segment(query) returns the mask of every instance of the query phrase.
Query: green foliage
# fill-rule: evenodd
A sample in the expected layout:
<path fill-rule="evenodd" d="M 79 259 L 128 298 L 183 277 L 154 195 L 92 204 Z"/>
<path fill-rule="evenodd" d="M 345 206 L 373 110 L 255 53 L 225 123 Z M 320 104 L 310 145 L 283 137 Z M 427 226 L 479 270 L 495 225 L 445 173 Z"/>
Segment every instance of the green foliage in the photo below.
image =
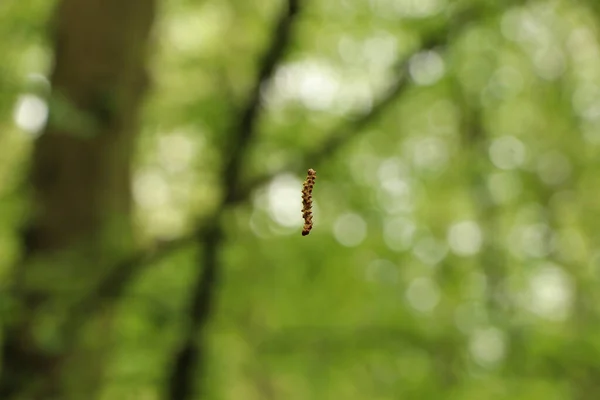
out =
<path fill-rule="evenodd" d="M 501 6 L 485 1 L 337 1 L 309 1 L 303 8 L 292 45 L 270 83 L 261 89 L 264 103 L 256 139 L 245 151 L 243 174 L 245 181 L 277 171 L 286 171 L 253 191 L 251 199 L 223 214 L 227 242 L 220 251 L 223 278 L 208 333 L 197 336 L 210 344 L 209 364 L 200 378 L 208 382 L 208 399 L 389 399 L 393 398 L 496 399 L 553 399 L 594 398 L 599 391 L 600 246 L 598 193 L 600 170 L 600 12 L 592 13 L 595 2 L 541 1 Z M 199 218 L 212 215 L 221 195 L 222 152 L 231 139 L 231 130 L 253 84 L 280 1 L 171 1 L 162 1 L 150 58 L 153 84 L 142 119 L 133 183 L 140 247 L 186 235 L 194 229 Z M 159 398 L 170 370 L 171 356 L 183 339 L 191 283 L 202 267 L 192 245 L 146 268 L 118 305 L 114 350 L 103 399 Z M 6 270 L 19 253 L 17 228 L 27 196 L 21 184 L 33 138 L 14 124 L 13 111 L 19 95 L 32 92 L 27 83 L 32 73 L 48 76 L 49 38 L 43 32 L 52 1 L 23 1 L 0 6 L 0 52 L 8 62 L 0 66 L 0 252 L 0 286 L 8 281 Z M 397 66 L 430 39 L 445 45 L 410 59 L 408 88 L 365 128 L 353 133 L 352 121 L 369 112 L 400 73 Z M 308 168 L 316 168 L 314 229 L 308 237 L 301 237 L 300 184 Z M 338 127 L 346 125 L 350 139 L 315 166 L 305 156 L 318 151 Z M 477 10 L 472 20 L 457 12 L 472 7 Z"/>

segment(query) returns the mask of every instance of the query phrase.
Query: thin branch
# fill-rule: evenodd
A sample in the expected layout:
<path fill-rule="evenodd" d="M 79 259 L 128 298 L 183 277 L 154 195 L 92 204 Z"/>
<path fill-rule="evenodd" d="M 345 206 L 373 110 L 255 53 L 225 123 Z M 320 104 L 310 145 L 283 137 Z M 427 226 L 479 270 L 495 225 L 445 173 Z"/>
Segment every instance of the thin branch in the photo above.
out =
<path fill-rule="evenodd" d="M 142 265 L 153 265 L 163 260 L 177 251 L 185 248 L 196 242 L 196 237 L 201 236 L 205 228 L 205 223 L 201 222 L 196 226 L 200 227 L 192 233 L 170 241 L 159 242 L 150 250 L 146 249 L 135 254 L 113 267 L 93 292 L 89 293 L 75 305 L 69 314 L 74 315 L 84 315 L 92 311 L 96 304 L 98 299 L 107 300 L 120 298 L 128 283 L 134 280 L 135 276 L 139 273 Z"/>
<path fill-rule="evenodd" d="M 325 160 L 335 153 L 354 138 L 363 132 L 365 127 L 367 127 L 387 110 L 405 91 L 409 84 L 405 71 L 402 71 L 397 79 L 380 99 L 376 103 L 371 110 L 360 116 L 352 120 L 343 122 L 330 133 L 325 143 L 318 148 L 312 150 L 304 156 L 307 165 L 317 168 L 322 161 Z M 242 196 L 239 201 L 246 199 L 253 190 L 269 182 L 279 175 L 289 170 L 288 166 L 284 168 L 256 177 L 240 191 Z"/>
<path fill-rule="evenodd" d="M 289 0 L 271 36 L 272 41 L 260 65 L 258 77 L 254 86 L 240 115 L 229 139 L 230 148 L 225 153 L 228 157 L 225 163 L 221 184 L 224 190 L 224 196 L 218 209 L 205 230 L 197 238 L 203 249 L 198 259 L 199 269 L 197 280 L 192 290 L 192 298 L 187 314 L 189 321 L 182 346 L 176 354 L 173 368 L 168 385 L 168 395 L 171 400 L 186 400 L 192 398 L 196 390 L 194 376 L 203 376 L 202 369 L 205 365 L 205 342 L 197 339 L 198 332 L 202 333 L 214 310 L 215 296 L 220 280 L 219 252 L 225 239 L 221 228 L 221 215 L 231 204 L 235 203 L 236 190 L 240 185 L 241 168 L 250 143 L 256 134 L 256 126 L 262 104 L 260 93 L 261 87 L 270 80 L 277 66 L 284 56 L 292 36 L 292 29 L 298 13 L 299 0 Z"/>
<path fill-rule="evenodd" d="M 192 292 L 192 297 L 187 315 L 189 322 L 185 330 L 182 346 L 175 355 L 174 363 L 168 384 L 168 398 L 172 400 L 184 400 L 193 398 L 198 386 L 202 389 L 202 385 L 195 385 L 196 380 L 201 383 L 204 376 L 205 356 L 205 345 L 202 338 L 198 339 L 198 333 L 202 333 L 214 309 L 215 295 L 220 279 L 219 251 L 223 243 L 223 236 L 219 221 L 215 218 L 214 225 L 198 238 L 204 248 L 198 258 L 199 269 L 198 277 Z M 201 378 L 199 380 L 195 379 L 195 375 Z"/>
<path fill-rule="evenodd" d="M 261 89 L 270 79 L 288 47 L 291 36 L 291 29 L 299 8 L 299 0 L 288 0 L 286 8 L 283 12 L 272 34 L 272 42 L 262 61 L 256 82 L 238 119 L 238 124 L 234 129 L 234 135 L 229 142 L 231 146 L 226 163 L 222 182 L 226 193 L 225 198 L 226 203 L 233 201 L 238 184 L 242 164 L 247 146 L 255 134 L 255 127 L 263 102 L 261 98 Z"/>
<path fill-rule="evenodd" d="M 64 331 L 68 343 L 70 335 L 75 335 L 83 317 L 84 319 L 97 308 L 99 304 L 106 305 L 121 299 L 123 294 L 130 283 L 145 269 L 144 267 L 153 265 L 167 258 L 176 252 L 196 243 L 198 237 L 202 236 L 206 229 L 205 223 L 199 222 L 198 227 L 194 232 L 171 241 L 158 243 L 151 249 L 146 249 L 135 254 L 113 267 L 101 281 L 95 289 L 87 293 L 80 299 L 73 304 L 66 314 L 66 319 L 64 323 Z"/>
<path fill-rule="evenodd" d="M 365 128 L 369 126 L 387 111 L 407 90 L 411 86 L 411 82 L 408 78 L 409 73 L 408 69 L 411 57 L 418 53 L 429 50 L 444 44 L 442 40 L 432 40 L 425 46 L 417 50 L 404 60 L 395 68 L 398 72 L 395 79 L 385 91 L 379 97 L 369 111 L 350 120 L 343 121 L 328 134 L 326 142 L 319 147 L 310 151 L 305 156 L 306 164 L 317 168 L 321 162 L 329 158 L 363 132 Z M 255 189 L 269 182 L 279 175 L 288 171 L 290 167 L 285 167 L 278 170 L 264 174 L 253 179 L 240 191 L 240 202 L 248 198 L 251 192 Z"/>

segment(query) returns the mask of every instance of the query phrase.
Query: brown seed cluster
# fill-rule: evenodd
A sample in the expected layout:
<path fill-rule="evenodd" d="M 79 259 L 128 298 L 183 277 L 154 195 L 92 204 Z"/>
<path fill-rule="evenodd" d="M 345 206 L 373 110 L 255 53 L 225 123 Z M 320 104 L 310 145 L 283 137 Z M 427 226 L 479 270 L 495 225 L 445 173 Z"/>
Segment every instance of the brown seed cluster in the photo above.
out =
<path fill-rule="evenodd" d="M 303 227 L 302 236 L 305 236 L 309 234 L 313 226 L 312 215 L 312 191 L 315 183 L 316 175 L 316 171 L 309 168 L 306 180 L 304 182 L 302 192 L 302 214 L 305 222 Z"/>

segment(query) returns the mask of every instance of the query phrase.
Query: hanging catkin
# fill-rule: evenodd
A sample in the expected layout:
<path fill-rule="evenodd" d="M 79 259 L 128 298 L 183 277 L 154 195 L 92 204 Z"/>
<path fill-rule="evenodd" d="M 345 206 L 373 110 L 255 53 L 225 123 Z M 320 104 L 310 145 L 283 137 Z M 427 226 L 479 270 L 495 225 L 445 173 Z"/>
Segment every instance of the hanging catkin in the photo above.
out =
<path fill-rule="evenodd" d="M 316 171 L 309 168 L 306 180 L 304 182 L 302 192 L 302 213 L 304 220 L 304 228 L 303 226 L 302 236 L 305 236 L 309 234 L 311 230 L 313 225 L 312 216 L 312 191 L 315 183 L 316 175 Z"/>

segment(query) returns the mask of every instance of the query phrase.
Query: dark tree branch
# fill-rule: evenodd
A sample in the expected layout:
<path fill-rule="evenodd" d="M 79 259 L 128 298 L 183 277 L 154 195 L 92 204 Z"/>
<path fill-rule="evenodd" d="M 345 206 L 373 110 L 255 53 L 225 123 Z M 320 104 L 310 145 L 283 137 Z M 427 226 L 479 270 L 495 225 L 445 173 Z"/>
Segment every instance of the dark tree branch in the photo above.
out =
<path fill-rule="evenodd" d="M 192 398 L 197 388 L 202 389 L 203 368 L 206 363 L 204 359 L 205 355 L 205 345 L 202 338 L 198 338 L 198 334 L 202 332 L 214 310 L 215 294 L 219 284 L 220 277 L 219 252 L 223 242 L 223 236 L 219 221 L 215 219 L 214 224 L 202 234 L 198 238 L 203 248 L 198 260 L 199 268 L 197 280 L 193 289 L 188 315 L 189 322 L 185 330 L 185 334 L 182 346 L 175 355 L 175 360 L 168 383 L 168 398 L 172 400 L 184 400 Z M 195 375 L 201 378 L 199 380 L 195 379 Z M 201 383 L 195 386 L 196 381 Z"/>
<path fill-rule="evenodd" d="M 137 274 L 141 272 L 142 266 L 153 265 L 167 258 L 177 251 L 196 243 L 198 237 L 206 230 L 204 221 L 197 224 L 198 228 L 191 234 L 186 235 L 174 240 L 158 243 L 151 249 L 146 249 L 135 254 L 129 258 L 124 260 L 113 268 L 104 278 L 94 291 L 86 295 L 76 303 L 68 314 L 72 317 L 67 321 L 77 327 L 79 317 L 87 314 L 93 310 L 97 305 L 99 300 L 104 302 L 119 299 L 129 283 L 133 281 Z"/>
<path fill-rule="evenodd" d="M 197 338 L 198 332 L 202 333 L 214 310 L 215 293 L 219 285 L 220 277 L 219 253 L 224 241 L 221 225 L 221 215 L 236 199 L 236 190 L 240 185 L 241 168 L 247 149 L 256 133 L 256 126 L 262 104 L 260 93 L 261 87 L 270 80 L 277 66 L 284 57 L 292 36 L 292 29 L 298 13 L 299 0 L 288 0 L 286 7 L 283 11 L 271 35 L 272 41 L 260 65 L 257 79 L 233 129 L 229 142 L 230 148 L 225 151 L 226 158 L 221 183 L 224 193 L 220 206 L 206 228 L 198 232 L 197 238 L 203 250 L 199 256 L 198 264 L 199 270 L 197 280 L 192 290 L 192 296 L 187 315 L 189 321 L 182 346 L 176 354 L 174 364 L 168 385 L 168 395 L 170 400 L 186 400 L 192 398 L 196 390 L 194 376 L 203 376 L 201 368 L 205 365 L 205 343 Z"/>
<path fill-rule="evenodd" d="M 317 148 L 312 150 L 303 157 L 307 165 L 318 167 L 320 163 L 329 158 L 363 132 L 369 126 L 386 112 L 407 90 L 411 85 L 408 71 L 411 58 L 421 52 L 435 49 L 446 45 L 446 34 L 440 34 L 426 39 L 421 47 L 406 58 L 401 60 L 395 68 L 397 72 L 395 79 L 386 90 L 381 93 L 370 110 L 352 119 L 343 121 L 329 134 L 324 144 Z M 240 192 L 240 201 L 245 200 L 255 188 L 267 183 L 279 175 L 288 171 L 288 166 L 282 169 L 259 176 L 251 180 Z"/>
<path fill-rule="evenodd" d="M 327 159 L 354 138 L 363 132 L 365 128 L 382 115 L 404 93 L 409 86 L 410 81 L 407 78 L 408 61 L 404 61 L 400 67 L 398 75 L 396 79 L 379 99 L 377 99 L 373 107 L 365 113 L 348 121 L 344 121 L 332 130 L 324 144 L 317 148 L 312 150 L 304 156 L 307 165 L 317 168 L 322 161 Z M 288 166 L 282 169 L 259 176 L 253 179 L 240 190 L 240 196 L 237 200 L 240 202 L 248 198 L 251 192 L 258 187 L 267 183 L 279 175 L 288 171 Z"/>
<path fill-rule="evenodd" d="M 289 0 L 271 36 L 272 42 L 260 65 L 259 72 L 255 85 L 251 90 L 245 106 L 237 119 L 238 125 L 233 129 L 234 133 L 229 142 L 231 147 L 228 152 L 222 182 L 225 192 L 225 203 L 233 202 L 239 184 L 241 168 L 240 167 L 244 159 L 247 146 L 255 134 L 255 128 L 263 102 L 261 98 L 261 89 L 270 79 L 278 64 L 284 56 L 291 37 L 292 26 L 299 9 L 299 0 Z"/>

